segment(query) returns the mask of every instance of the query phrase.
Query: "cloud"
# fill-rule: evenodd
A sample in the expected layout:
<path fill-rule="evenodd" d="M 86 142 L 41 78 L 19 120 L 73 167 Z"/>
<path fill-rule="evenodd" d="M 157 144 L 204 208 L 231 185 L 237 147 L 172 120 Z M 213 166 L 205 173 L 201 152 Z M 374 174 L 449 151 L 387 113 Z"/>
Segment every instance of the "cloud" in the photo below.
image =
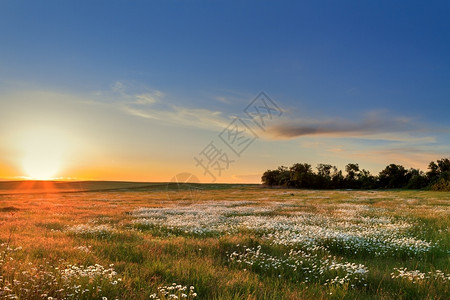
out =
<path fill-rule="evenodd" d="M 144 86 L 140 86 L 134 83 L 125 83 L 117 80 L 108 91 L 98 92 L 94 95 L 99 99 L 97 103 L 104 103 L 104 99 L 108 99 L 108 103 L 129 115 L 141 118 L 163 122 L 167 124 L 172 124 L 212 130 L 223 129 L 231 122 L 231 118 L 224 117 L 223 112 L 201 108 L 192 108 L 180 105 L 173 104 L 169 95 L 166 99 L 166 93 L 156 89 L 152 89 Z"/>
<path fill-rule="evenodd" d="M 231 102 L 227 97 L 219 96 L 218 96 L 214 98 L 216 99 L 216 100 L 223 103 L 228 104 L 232 103 Z"/>
<path fill-rule="evenodd" d="M 266 131 L 268 136 L 272 138 L 295 138 L 303 136 L 316 136 L 339 137 L 359 137 L 372 136 L 389 135 L 395 133 L 425 132 L 426 128 L 415 120 L 411 118 L 392 116 L 386 113 L 377 112 L 373 112 L 365 115 L 362 119 L 350 120 L 336 118 L 330 119 L 299 119 L 284 121 L 268 127 Z"/>
<path fill-rule="evenodd" d="M 299 137 L 310 136 L 328 138 L 358 138 L 366 140 L 403 141 L 426 143 L 435 143 L 437 138 L 433 135 L 450 132 L 450 128 L 430 128 L 414 118 L 402 116 L 397 116 L 385 111 L 374 111 L 363 114 L 357 114 L 352 118 L 341 118 L 337 117 L 323 118 L 295 118 L 289 117 L 289 111 L 284 111 L 285 113 L 280 120 L 271 120 L 263 133 L 256 128 L 261 137 L 273 140 L 288 139 L 294 139 Z M 232 119 L 219 111 L 202 108 L 190 107 L 174 104 L 173 99 L 166 99 L 166 94 L 161 91 L 144 87 L 138 87 L 118 81 L 113 85 L 111 91 L 118 95 L 119 108 L 126 113 L 133 116 L 179 125 L 211 130 L 220 130 L 227 127 Z M 230 102 L 230 98 L 223 96 L 219 97 L 215 96 L 216 100 L 225 103 Z M 340 148 L 336 147 L 335 151 L 339 152 Z"/>
<path fill-rule="evenodd" d="M 158 91 L 154 91 L 156 92 L 150 93 L 139 94 L 135 96 L 136 100 L 135 104 L 139 104 L 143 105 L 148 104 L 152 104 L 158 102 L 160 98 L 161 98 L 165 95 L 164 94 Z"/>
<path fill-rule="evenodd" d="M 125 88 L 126 88 L 125 84 L 119 81 L 117 81 L 112 85 L 111 89 L 114 93 L 118 93 L 121 94 L 125 92 Z"/>
<path fill-rule="evenodd" d="M 165 93 L 161 91 L 155 89 L 151 89 L 147 87 L 139 86 L 135 84 L 131 83 L 125 83 L 120 81 L 116 81 L 111 87 L 109 91 L 98 91 L 94 92 L 94 96 L 106 98 L 110 100 L 113 99 L 116 101 L 128 104 L 132 104 L 143 105 L 153 104 L 158 102 L 165 97 Z"/>
<path fill-rule="evenodd" d="M 123 105 L 123 110 L 128 114 L 143 118 L 161 121 L 162 122 L 175 124 L 205 129 L 223 129 L 228 125 L 231 119 L 224 117 L 221 112 L 206 109 L 194 108 L 190 108 L 173 105 L 165 105 L 161 107 L 137 107 L 129 104 Z"/>

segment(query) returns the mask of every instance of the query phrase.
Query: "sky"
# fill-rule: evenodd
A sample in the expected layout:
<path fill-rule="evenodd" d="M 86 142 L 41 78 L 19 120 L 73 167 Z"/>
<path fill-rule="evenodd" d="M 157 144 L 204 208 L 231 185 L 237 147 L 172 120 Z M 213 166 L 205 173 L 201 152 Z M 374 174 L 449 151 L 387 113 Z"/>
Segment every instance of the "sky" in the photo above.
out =
<path fill-rule="evenodd" d="M 450 1 L 101 1 L 19 1 L 5 0 L 0 3 L 0 180 L 33 179 L 165 181 L 180 180 L 185 173 L 202 182 L 258 183 L 264 170 L 300 162 L 333 164 L 342 170 L 350 161 L 376 174 L 391 162 L 426 171 L 428 162 L 450 156 Z"/>

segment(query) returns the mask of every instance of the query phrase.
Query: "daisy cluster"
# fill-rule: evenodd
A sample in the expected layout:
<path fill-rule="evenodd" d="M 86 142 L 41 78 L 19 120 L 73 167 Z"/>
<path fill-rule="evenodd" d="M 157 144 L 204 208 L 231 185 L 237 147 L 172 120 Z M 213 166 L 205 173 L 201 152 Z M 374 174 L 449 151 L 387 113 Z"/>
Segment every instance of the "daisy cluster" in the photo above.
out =
<path fill-rule="evenodd" d="M 228 255 L 229 262 L 242 268 L 247 269 L 267 275 L 269 274 L 305 283 L 313 282 L 325 285 L 342 285 L 346 284 L 352 287 L 366 285 L 366 276 L 369 270 L 364 265 L 347 262 L 339 262 L 336 257 L 329 255 L 320 255 L 319 251 L 314 249 L 300 250 L 291 249 L 290 252 L 280 256 L 267 254 L 261 251 L 261 246 L 254 248 L 248 248 L 244 246 L 241 250 L 235 251 Z"/>
<path fill-rule="evenodd" d="M 190 300 L 195 298 L 198 294 L 193 290 L 195 290 L 195 286 L 190 286 L 188 290 L 187 286 L 180 285 L 176 283 L 172 283 L 172 285 L 158 287 L 158 292 L 150 295 L 150 299 L 164 300 L 169 299 L 186 299 Z"/>
<path fill-rule="evenodd" d="M 112 293 L 118 293 L 118 286 L 121 281 L 111 264 L 108 268 L 98 264 L 89 266 L 77 265 L 67 265 L 62 259 L 57 262 L 60 267 L 54 267 L 52 263 L 43 258 L 43 263 L 37 265 L 31 262 L 25 263 L 15 259 L 15 252 L 20 251 L 21 247 L 12 249 L 9 247 L 0 252 L 2 259 L 0 263 L 0 299 L 77 299 L 106 298 L 103 292 Z"/>
<path fill-rule="evenodd" d="M 425 273 L 418 270 L 409 270 L 406 268 L 394 268 L 394 272 L 391 273 L 391 278 L 396 279 L 405 279 L 414 283 L 416 283 L 431 279 L 444 282 L 450 281 L 450 274 L 446 274 L 440 270 L 436 270 L 432 272 Z"/>
<path fill-rule="evenodd" d="M 404 221 L 397 221 L 386 218 L 368 217 L 354 217 L 348 218 L 340 216 L 315 214 L 308 213 L 294 216 L 277 216 L 269 220 L 256 216 L 249 216 L 243 223 L 250 229 L 262 232 L 264 236 L 275 244 L 288 246 L 299 245 L 309 246 L 320 245 L 347 255 L 399 256 L 397 255 L 412 257 L 424 254 L 430 251 L 433 247 L 432 243 L 410 236 L 405 232 L 413 225 Z"/>
<path fill-rule="evenodd" d="M 213 202 L 195 203 L 191 205 L 171 207 L 153 208 L 140 208 L 133 211 L 131 215 L 135 218 L 133 224 L 166 229 L 170 232 L 181 233 L 187 233 L 199 235 L 210 234 L 215 233 L 219 234 L 236 232 L 239 224 L 233 217 L 239 215 L 247 215 L 267 213 L 272 211 L 274 207 L 267 207 L 253 206 L 257 202 L 243 201 L 222 201 L 218 202 Z"/>
<path fill-rule="evenodd" d="M 79 246 L 74 248 L 74 249 L 78 250 L 85 253 L 90 253 L 91 251 L 92 246 Z"/>
<path fill-rule="evenodd" d="M 97 278 L 95 277 L 103 276 L 109 279 L 115 278 L 117 275 L 113 268 L 113 264 L 110 265 L 110 268 L 106 268 L 98 264 L 87 266 L 79 265 L 81 266 L 73 265 L 69 265 L 65 268 L 61 270 L 62 278 L 63 280 L 68 281 L 74 279 L 87 278 L 91 280 Z M 114 283 L 117 284 L 117 281 Z M 119 280 L 120 282 L 120 277 Z"/>
<path fill-rule="evenodd" d="M 117 274 L 113 267 L 113 263 L 107 268 L 98 264 L 88 266 L 80 265 L 68 265 L 64 268 L 60 270 L 61 279 L 64 283 L 79 282 L 79 284 L 71 286 L 75 294 L 83 294 L 90 291 L 87 289 L 82 289 L 83 283 L 87 283 L 91 285 L 96 282 L 97 286 L 91 286 L 91 289 L 95 289 L 96 291 L 101 292 L 102 290 L 102 285 L 106 283 L 106 284 L 114 286 L 123 280 L 117 276 Z"/>
<path fill-rule="evenodd" d="M 77 225 L 71 226 L 66 229 L 66 231 L 70 233 L 75 235 L 86 236 L 99 237 L 101 238 L 106 237 L 112 233 L 116 230 L 109 225 L 107 224 L 94 225 L 96 224 L 79 224 Z"/>
<path fill-rule="evenodd" d="M 309 211 L 296 210 L 295 203 L 275 202 L 264 201 L 264 206 L 257 206 L 257 202 L 243 201 L 222 201 L 220 202 L 205 202 L 190 204 L 183 206 L 155 208 L 140 208 L 130 213 L 134 218 L 133 223 L 139 228 L 145 227 L 165 233 L 172 234 L 181 234 L 186 233 L 199 235 L 214 234 L 231 234 L 241 231 L 252 231 L 278 245 L 311 247 L 316 246 L 322 246 L 341 254 L 357 256 L 370 255 L 377 256 L 412 257 L 424 255 L 433 249 L 436 245 L 430 242 L 416 237 L 407 231 L 417 224 L 400 217 L 395 218 L 385 215 L 384 210 L 356 204 L 322 205 L 317 204 L 305 206 Z"/>

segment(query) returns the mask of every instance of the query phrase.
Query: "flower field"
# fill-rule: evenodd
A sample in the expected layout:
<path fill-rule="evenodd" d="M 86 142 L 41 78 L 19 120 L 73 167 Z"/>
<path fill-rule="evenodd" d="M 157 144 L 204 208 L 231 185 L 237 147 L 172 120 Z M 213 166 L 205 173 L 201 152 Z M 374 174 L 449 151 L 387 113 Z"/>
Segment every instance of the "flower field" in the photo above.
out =
<path fill-rule="evenodd" d="M 0 299 L 448 299 L 450 295 L 450 193 L 422 191 L 326 191 L 267 189 L 256 186 L 206 185 L 191 199 L 182 191 L 167 191 L 163 188 L 126 189 L 97 192 L 38 193 L 0 194 Z"/>

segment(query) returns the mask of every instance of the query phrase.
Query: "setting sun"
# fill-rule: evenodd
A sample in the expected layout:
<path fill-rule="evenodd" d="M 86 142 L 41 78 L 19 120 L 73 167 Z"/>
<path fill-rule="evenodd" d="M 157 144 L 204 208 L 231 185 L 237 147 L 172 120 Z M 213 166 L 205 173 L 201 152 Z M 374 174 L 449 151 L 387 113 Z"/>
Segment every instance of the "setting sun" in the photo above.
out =
<path fill-rule="evenodd" d="M 35 153 L 30 153 L 30 155 L 25 158 L 23 162 L 23 166 L 27 174 L 29 175 L 30 179 L 45 180 L 53 179 L 59 168 L 60 162 L 56 159 L 40 151 Z"/>
<path fill-rule="evenodd" d="M 22 164 L 24 171 L 26 172 L 27 178 L 37 180 L 47 180 L 54 179 L 61 167 L 61 158 L 63 150 L 62 139 L 53 133 L 45 131 L 38 131 L 27 137 L 26 141 L 24 143 L 26 148 Z"/>

